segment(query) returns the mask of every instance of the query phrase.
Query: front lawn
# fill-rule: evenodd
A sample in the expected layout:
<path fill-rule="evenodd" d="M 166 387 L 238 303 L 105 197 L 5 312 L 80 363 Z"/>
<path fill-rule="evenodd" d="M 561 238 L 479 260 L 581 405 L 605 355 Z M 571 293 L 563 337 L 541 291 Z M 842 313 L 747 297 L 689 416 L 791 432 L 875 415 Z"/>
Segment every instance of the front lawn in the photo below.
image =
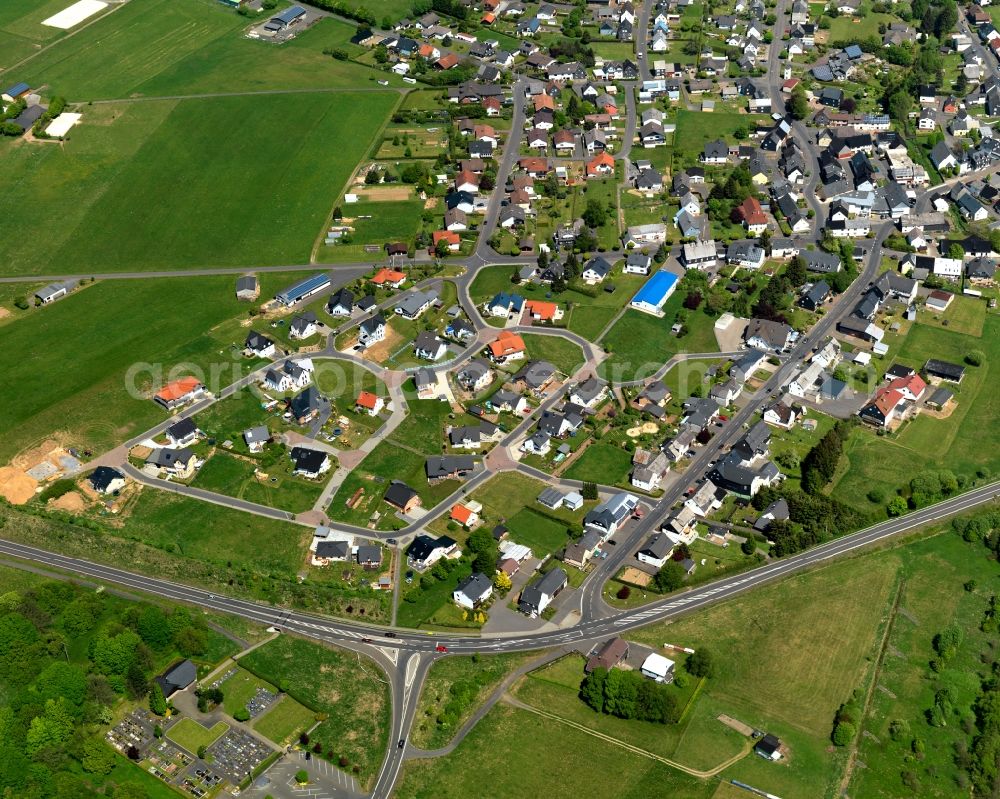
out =
<path fill-rule="evenodd" d="M 581 348 L 573 342 L 559 336 L 540 334 L 524 334 L 522 337 L 525 343 L 529 357 L 533 360 L 544 360 L 553 364 L 559 371 L 571 377 L 584 363 L 583 354 Z"/>

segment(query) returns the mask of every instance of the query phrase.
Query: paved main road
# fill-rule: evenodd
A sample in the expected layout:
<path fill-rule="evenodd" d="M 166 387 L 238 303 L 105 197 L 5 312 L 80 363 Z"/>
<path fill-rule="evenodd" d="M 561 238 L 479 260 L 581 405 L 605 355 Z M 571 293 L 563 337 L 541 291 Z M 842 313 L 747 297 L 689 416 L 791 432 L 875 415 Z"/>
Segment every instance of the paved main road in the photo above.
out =
<path fill-rule="evenodd" d="M 447 646 L 450 652 L 526 651 L 597 639 L 676 616 L 818 564 L 841 557 L 934 522 L 1000 499 L 1000 481 L 995 481 L 920 510 L 841 537 L 814 548 L 734 576 L 723 578 L 632 610 L 618 611 L 603 619 L 584 618 L 573 628 L 529 634 L 475 637 L 450 633 L 437 635 L 402 629 L 394 630 L 311 614 L 217 594 L 184 584 L 168 581 L 0 538 L 0 554 L 118 585 L 173 601 L 191 604 L 206 610 L 239 616 L 255 623 L 278 626 L 290 632 L 338 644 L 371 644 L 382 650 L 433 653 L 438 645 Z"/>

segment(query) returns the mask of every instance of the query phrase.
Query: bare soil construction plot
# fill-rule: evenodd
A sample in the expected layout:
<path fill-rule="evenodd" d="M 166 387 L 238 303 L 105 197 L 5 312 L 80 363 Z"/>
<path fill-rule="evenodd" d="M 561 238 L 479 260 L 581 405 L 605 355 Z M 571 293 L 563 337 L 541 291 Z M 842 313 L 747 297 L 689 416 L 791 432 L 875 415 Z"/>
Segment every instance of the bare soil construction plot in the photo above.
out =
<path fill-rule="evenodd" d="M 13 504 L 18 505 L 25 504 L 34 496 L 38 483 L 21 470 L 9 466 L 0 468 L 0 495 Z"/>
<path fill-rule="evenodd" d="M 412 198 L 412 189 L 407 186 L 393 186 L 391 187 L 382 187 L 361 189 L 356 192 L 363 199 L 374 202 L 404 201 Z"/>

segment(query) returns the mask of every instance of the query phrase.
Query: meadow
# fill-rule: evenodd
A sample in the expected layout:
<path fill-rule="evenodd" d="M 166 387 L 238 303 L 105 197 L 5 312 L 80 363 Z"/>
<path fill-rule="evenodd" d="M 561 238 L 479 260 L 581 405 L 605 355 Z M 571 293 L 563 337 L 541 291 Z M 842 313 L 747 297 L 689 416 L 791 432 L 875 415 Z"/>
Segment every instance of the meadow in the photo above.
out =
<path fill-rule="evenodd" d="M 412 743 L 425 749 L 433 749 L 446 745 L 465 721 L 507 675 L 537 653 L 508 653 L 487 655 L 457 656 L 435 661 L 429 670 L 422 688 L 413 724 Z M 448 708 L 456 691 L 474 687 L 474 700 L 461 703 L 461 708 Z M 453 719 L 443 712 L 447 709 L 453 709 L 459 711 Z"/>
<path fill-rule="evenodd" d="M 791 747 L 791 757 L 777 768 L 756 757 L 745 758 L 721 774 L 725 779 L 736 778 L 781 796 L 825 795 L 824 787 L 835 783 L 843 763 L 827 750 L 835 711 L 869 675 L 871 664 L 897 586 L 901 555 L 891 551 L 866 554 L 863 569 L 856 558 L 796 576 L 665 625 L 654 625 L 627 637 L 658 649 L 665 641 L 678 646 L 709 647 L 715 656 L 716 674 L 707 681 L 691 714 L 705 721 L 694 731 L 685 733 L 672 756 L 679 760 L 706 756 L 728 732 L 713 718 L 722 712 L 775 734 Z"/>
<path fill-rule="evenodd" d="M 228 454 L 222 451 L 216 451 L 199 470 L 192 484 L 196 487 L 252 502 L 297 513 L 311 509 L 322 492 L 327 477 L 313 480 L 292 476 L 292 463 L 283 447 L 277 452 L 272 445 L 261 461 L 252 462 Z M 269 475 L 269 480 L 263 481 L 257 478 L 258 469 Z"/>
<path fill-rule="evenodd" d="M 189 558 L 224 565 L 229 562 L 291 575 L 301 567 L 309 532 L 306 528 L 154 489 L 144 489 L 129 507 L 124 525 L 124 534 Z"/>
<path fill-rule="evenodd" d="M 993 635 L 979 630 L 997 575 L 997 565 L 980 544 L 965 543 L 958 535 L 947 532 L 908 546 L 900 611 L 895 616 L 888 641 L 890 655 L 884 659 L 879 677 L 880 690 L 873 692 L 872 705 L 860 728 L 865 732 L 859 741 L 859 758 L 867 767 L 855 769 L 849 788 L 852 795 L 881 799 L 913 792 L 923 797 L 948 797 L 962 794 L 963 777 L 957 763 L 969 740 L 969 722 L 984 670 L 983 660 L 992 658 Z M 937 656 L 932 645 L 934 635 L 955 623 L 966 633 L 956 653 L 939 674 L 927 668 L 928 663 Z M 931 727 L 925 711 L 933 705 L 935 692 L 945 685 L 952 690 L 955 719 L 943 726 Z M 911 757 L 913 737 L 921 739 L 925 745 L 919 758 Z M 889 732 L 891 723 L 909 731 L 902 735 Z M 903 782 L 906 774 L 916 776 L 916 781 Z M 970 590 L 962 587 L 971 580 Z"/>
<path fill-rule="evenodd" d="M 673 153 L 683 165 L 696 165 L 705 143 L 721 138 L 730 142 L 738 129 L 753 130 L 758 122 L 768 121 L 768 116 L 724 112 L 706 113 L 681 109 L 677 113 Z"/>
<path fill-rule="evenodd" d="M 143 271 L 166 268 L 308 262 L 312 246 L 344 184 L 369 145 L 368 136 L 378 130 L 399 98 L 391 92 L 250 96 L 112 104 L 90 107 L 68 146 L 39 148 L 21 141 L 0 145 L 12 186 L 0 199 L 0 214 L 24 234 L 10 241 L 5 274 L 45 273 L 56 262 L 66 272 Z"/>
<path fill-rule="evenodd" d="M 296 638 L 280 636 L 241 658 L 240 666 L 273 684 L 306 707 L 326 716 L 310 735 L 312 742 L 322 744 L 325 756 L 334 762 L 343 755 L 352 766 L 357 766 L 357 775 L 362 784 L 371 779 L 381 762 L 388 740 L 391 705 L 383 675 L 369 663 L 361 664 L 356 655 Z"/>
<path fill-rule="evenodd" d="M 447 758 L 407 761 L 395 794 L 400 799 L 428 799 L 439 796 L 479 795 L 483 785 L 489 785 L 491 794 L 505 796 L 544 796 L 553 799 L 574 799 L 592 794 L 595 786 L 600 786 L 601 795 L 610 799 L 641 799 L 652 796 L 669 796 L 673 799 L 709 799 L 715 790 L 715 784 L 684 775 L 665 765 L 617 747 L 585 733 L 526 711 L 497 704 Z"/>
<path fill-rule="evenodd" d="M 242 344 L 245 332 L 236 320 L 249 306 L 234 299 L 234 276 L 97 282 L 45 308 L 32 310 L 4 329 L 6 346 L 0 354 L 0 367 L 27 401 L 0 403 L 0 462 L 54 434 L 69 445 L 101 452 L 165 419 L 165 411 L 145 397 L 163 384 L 172 369 L 183 363 L 205 370 L 218 363 L 224 375 L 221 385 L 227 385 L 248 368 L 248 363 L 232 354 L 231 344 Z M 292 273 L 260 275 L 262 297 L 269 297 L 296 278 Z M 54 368 L 39 369 L 38 360 L 25 358 L 23 353 L 40 351 Z M 131 382 L 139 392 L 134 397 L 128 389 Z M 129 369 L 139 366 L 133 381 Z"/>
<path fill-rule="evenodd" d="M 691 700 L 680 724 L 664 726 L 594 714 L 577 696 L 583 660 L 569 656 L 524 677 L 513 690 L 518 699 L 612 740 L 599 740 L 558 722 L 498 704 L 449 757 L 446 766 L 434 760 L 408 763 L 398 794 L 407 797 L 429 796 L 431 787 L 458 792 L 469 786 L 466 766 L 500 793 L 535 790 L 535 774 L 545 774 L 547 795 L 569 796 L 588 794 L 588 782 L 614 769 L 616 781 L 601 783 L 607 796 L 639 798 L 650 791 L 638 769 L 656 773 L 658 795 L 729 797 L 724 784 L 735 778 L 782 797 L 831 796 L 844 768 L 844 754 L 828 745 L 836 707 L 872 678 L 872 664 L 911 551 L 919 554 L 925 542 L 919 541 L 902 548 L 873 553 L 790 578 L 666 624 L 657 624 L 627 636 L 658 651 L 665 641 L 678 646 L 709 647 L 715 655 L 716 671 L 697 691 L 693 680 L 682 690 Z M 709 769 L 748 749 L 748 741 L 716 720 L 721 713 L 777 735 L 790 749 L 782 763 L 771 764 L 749 753 L 712 779 L 694 780 L 667 766 L 613 745 L 615 740 L 698 769 Z M 431 696 L 425 716 L 441 710 L 440 696 L 447 684 L 444 679 Z M 934 567 L 920 590 L 929 596 L 941 584 Z M 439 746 L 444 738 L 428 726 L 421 732 Z M 544 737 L 545 747 L 523 746 L 524 741 Z M 518 770 L 500 768 L 513 757 L 519 764 Z M 946 617 L 950 607 L 946 602 L 940 613 Z"/>
<path fill-rule="evenodd" d="M 513 691 L 516 697 L 531 706 L 557 714 L 561 717 L 650 752 L 666 757 L 671 756 L 686 733 L 686 726 L 620 719 L 610 715 L 596 713 L 578 697 L 581 682 L 584 676 L 585 659 L 577 653 L 572 653 L 529 673 L 517 683 Z M 707 769 L 739 753 L 743 742 L 737 734 L 720 734 L 719 739 L 711 749 L 702 752 L 697 761 L 685 765 Z M 682 688 L 676 684 L 669 689 L 679 708 L 685 708 L 697 692 L 699 680 L 689 679 Z"/>

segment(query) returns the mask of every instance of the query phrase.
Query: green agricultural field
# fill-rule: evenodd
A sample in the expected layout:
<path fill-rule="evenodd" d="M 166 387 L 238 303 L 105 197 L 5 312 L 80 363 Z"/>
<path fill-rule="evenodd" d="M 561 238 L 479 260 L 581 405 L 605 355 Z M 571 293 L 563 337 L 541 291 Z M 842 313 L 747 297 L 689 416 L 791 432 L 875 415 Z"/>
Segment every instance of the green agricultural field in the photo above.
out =
<path fill-rule="evenodd" d="M 266 91 L 274 89 L 299 90 L 380 89 L 377 80 L 385 80 L 395 89 L 406 88 L 401 78 L 391 73 L 374 70 L 354 61 L 340 61 L 326 54 L 325 50 L 342 49 L 353 59 L 366 53 L 366 49 L 350 42 L 357 29 L 351 25 L 332 18 L 328 18 L 295 36 L 293 40 L 276 46 L 272 43 L 246 39 L 239 30 L 205 45 L 182 60 L 138 85 L 134 91 L 145 96 L 161 96 L 174 94 Z"/>
<path fill-rule="evenodd" d="M 285 695 L 259 718 L 253 722 L 253 728 L 259 733 L 280 746 L 291 742 L 303 731 L 310 728 L 315 721 L 316 714 L 289 696 Z"/>
<path fill-rule="evenodd" d="M 447 758 L 407 761 L 395 794 L 400 799 L 422 799 L 426 797 L 476 795 L 488 784 L 492 794 L 503 796 L 544 796 L 550 799 L 576 799 L 593 794 L 595 786 L 601 786 L 600 793 L 609 799 L 636 799 L 653 796 L 669 796 L 673 799 L 709 799 L 715 791 L 717 781 L 703 781 L 682 774 L 665 765 L 535 714 L 498 703 Z"/>
<path fill-rule="evenodd" d="M 562 337 L 542 334 L 523 334 L 523 338 L 530 358 L 549 361 L 561 372 L 567 375 L 573 375 L 584 363 L 583 353 L 578 345 Z"/>
<path fill-rule="evenodd" d="M 280 636 L 240 659 L 241 666 L 285 691 L 291 697 L 309 709 L 327 715 L 310 735 L 313 742 L 322 744 L 325 753 L 333 752 L 331 760 L 346 756 L 351 766 L 357 766 L 359 779 L 364 786 L 377 770 L 387 746 L 389 731 L 391 704 L 384 676 L 374 664 L 359 660 L 355 653 L 333 649 L 300 639 Z"/>
<path fill-rule="evenodd" d="M 421 692 L 411 739 L 415 745 L 425 749 L 434 749 L 446 745 L 466 720 L 505 677 L 537 653 L 510 653 L 490 655 L 457 656 L 435 661 L 429 671 Z M 472 701 L 461 701 L 456 705 L 455 690 L 460 690 L 462 697 L 473 696 Z"/>
<path fill-rule="evenodd" d="M 296 94 L 114 104 L 88 107 L 85 120 L 65 147 L 37 147 L 0 143 L 0 156 L 7 163 L 8 189 L 0 198 L 0 215 L 23 232 L 8 244 L 5 274 L 44 272 L 55 261 L 67 272 L 146 270 L 214 265 L 247 265 L 307 261 L 314 242 L 340 192 L 377 131 L 399 98 L 392 91 L 348 94 Z M 252 148 L 242 147 L 233 135 L 255 143 Z M 252 214 L 248 214 L 246 198 L 255 198 Z"/>
<path fill-rule="evenodd" d="M 981 468 L 995 473 L 1000 463 L 1000 432 L 994 421 L 1000 411 L 1000 395 L 990 387 L 996 383 L 994 373 L 1000 366 L 1000 316 L 986 316 L 982 339 L 923 324 L 914 325 L 905 336 L 897 357 L 898 362 L 920 369 L 929 357 L 960 363 L 971 349 L 981 349 L 987 357 L 982 367 L 966 367 L 965 378 L 959 386 L 947 385 L 955 394 L 957 406 L 946 419 L 938 419 L 922 414 L 904 425 L 899 433 L 879 438 L 872 431 L 862 428 L 855 430 L 845 446 L 846 464 L 835 479 L 833 496 L 868 512 L 883 510 L 865 499 L 871 489 L 880 489 L 885 497 L 891 497 L 922 469 L 949 468 L 957 475 L 973 478 Z"/>
<path fill-rule="evenodd" d="M 42 25 L 42 21 L 58 13 L 71 4 L 65 0 L 6 0 L 0 7 L 0 68 L 0 72 L 9 68 L 16 63 L 34 54 L 42 47 L 66 35 L 66 31 Z M 11 83 L 6 76 L 2 79 L 5 87 Z M 100 15 L 95 15 L 91 20 L 97 19 Z"/>
<path fill-rule="evenodd" d="M 631 453 L 620 446 L 596 442 L 586 449 L 582 455 L 571 465 L 564 475 L 567 479 L 589 481 L 612 486 L 626 481 L 631 467 Z"/>
<path fill-rule="evenodd" d="M 31 402 L 7 402 L 0 405 L 0 463 L 57 433 L 72 447 L 104 451 L 165 419 L 165 411 L 147 398 L 167 380 L 173 370 L 201 369 L 207 380 L 214 364 L 220 376 L 219 387 L 229 384 L 247 370 L 249 363 L 231 353 L 231 344 L 242 344 L 246 334 L 236 318 L 245 315 L 249 305 L 235 300 L 233 276 L 131 281 L 110 281 L 90 286 L 50 306 L 32 310 L 3 330 L 6 346 L 0 354 L 0 367 Z M 265 274 L 260 277 L 263 298 L 272 295 L 300 275 Z M 40 347 L 58 368 L 40 369 L 22 354 Z M 138 391 L 131 397 L 130 385 Z"/>
<path fill-rule="evenodd" d="M 225 7 L 210 0 L 132 0 L 100 23 L 92 25 L 32 58 L 9 75 L 35 86 L 46 85 L 53 94 L 65 96 L 71 101 L 128 97 L 138 84 L 155 75 L 204 46 L 230 34 L 237 36 L 236 29 L 247 24 L 246 20 Z"/>
<path fill-rule="evenodd" d="M 47 91 L 78 101 L 288 89 L 319 89 L 356 88 L 389 76 L 353 62 L 333 59 L 322 51 L 334 48 L 344 49 L 353 57 L 365 51 L 349 41 L 357 28 L 340 20 L 326 19 L 281 45 L 247 39 L 243 33 L 251 22 L 212 0 L 132 0 L 112 16 L 40 53 L 10 73 L 10 77 L 47 87 Z M 402 87 L 399 77 L 391 76 L 392 84 Z"/>
<path fill-rule="evenodd" d="M 229 724 L 220 721 L 208 728 L 190 718 L 183 718 L 166 732 L 165 736 L 192 754 L 197 753 L 200 748 L 209 746 L 229 730 Z"/>
<path fill-rule="evenodd" d="M 676 292 L 667 301 L 663 307 L 664 317 L 659 318 L 634 310 L 627 310 L 600 342 L 611 351 L 611 355 L 600 367 L 602 376 L 615 380 L 638 379 L 652 374 L 673 355 L 682 352 L 711 352 L 719 350 L 714 333 L 714 320 L 703 313 L 695 312 L 690 314 L 686 323 L 690 333 L 680 338 L 671 332 L 671 327 L 683 301 L 682 295 Z"/>

